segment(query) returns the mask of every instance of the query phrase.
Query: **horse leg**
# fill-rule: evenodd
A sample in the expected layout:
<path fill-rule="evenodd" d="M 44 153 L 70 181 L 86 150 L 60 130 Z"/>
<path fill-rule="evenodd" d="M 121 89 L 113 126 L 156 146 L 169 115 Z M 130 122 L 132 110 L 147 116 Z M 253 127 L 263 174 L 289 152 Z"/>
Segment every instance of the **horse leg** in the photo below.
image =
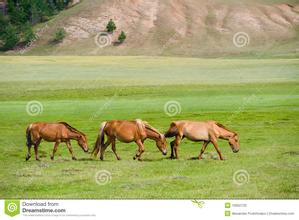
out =
<path fill-rule="evenodd" d="M 74 155 L 74 154 L 70 141 L 67 141 L 66 144 L 70 153 L 72 156 L 72 160 L 77 160 L 75 156 Z"/>
<path fill-rule="evenodd" d="M 37 161 L 40 161 L 38 153 L 38 148 L 41 141 L 41 139 L 40 139 L 37 141 L 36 142 L 34 145 L 35 157 Z"/>
<path fill-rule="evenodd" d="M 220 150 L 218 145 L 217 140 L 216 138 L 212 138 L 211 141 L 215 148 L 220 158 L 220 160 L 224 160 L 224 158 Z"/>
<path fill-rule="evenodd" d="M 116 152 L 115 138 L 114 140 L 113 138 L 112 143 L 112 150 L 114 153 L 117 159 L 117 160 L 121 160 L 121 159 Z"/>
<path fill-rule="evenodd" d="M 60 143 L 61 142 L 56 141 L 58 142 L 55 142 L 52 155 L 51 156 L 51 160 L 54 160 L 54 156 Z"/>
<path fill-rule="evenodd" d="M 181 137 L 180 136 L 176 136 L 175 143 L 174 141 L 174 146 L 175 158 L 178 159 L 179 159 L 178 152 L 178 148 L 181 141 Z"/>
<path fill-rule="evenodd" d="M 106 148 L 110 145 L 111 141 L 111 139 L 109 138 L 104 145 L 104 147 L 103 145 L 100 149 L 100 159 L 103 160 L 104 159 L 104 155 Z"/>
<path fill-rule="evenodd" d="M 34 145 L 35 157 L 38 162 L 40 160 L 38 154 L 38 147 L 35 143 Z"/>
<path fill-rule="evenodd" d="M 144 148 L 143 141 L 139 140 L 137 140 L 136 143 L 138 145 L 138 149 L 135 156 L 133 158 L 134 160 L 137 159 L 140 161 L 141 161 L 141 156 L 144 151 Z"/>
<path fill-rule="evenodd" d="M 175 159 L 174 154 L 174 150 L 175 140 L 170 143 L 171 147 L 171 154 L 170 159 Z"/>
<path fill-rule="evenodd" d="M 209 141 L 204 141 L 204 143 L 203 144 L 199 155 L 198 158 L 200 161 L 202 159 L 202 155 L 204 152 L 206 148 L 209 143 Z"/>

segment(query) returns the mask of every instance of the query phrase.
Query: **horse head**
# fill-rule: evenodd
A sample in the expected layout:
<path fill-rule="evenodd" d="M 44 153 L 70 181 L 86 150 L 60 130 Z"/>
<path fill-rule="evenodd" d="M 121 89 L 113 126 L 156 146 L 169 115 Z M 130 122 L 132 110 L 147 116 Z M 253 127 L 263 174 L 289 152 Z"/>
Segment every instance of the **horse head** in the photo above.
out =
<path fill-rule="evenodd" d="M 166 155 L 167 153 L 167 144 L 165 136 L 163 134 L 159 134 L 159 138 L 156 140 L 156 144 L 157 148 L 161 151 L 163 155 Z"/>
<path fill-rule="evenodd" d="M 239 139 L 237 134 L 234 134 L 233 136 L 228 139 L 228 141 L 230 145 L 233 152 L 236 153 L 239 151 L 240 147 Z"/>
<path fill-rule="evenodd" d="M 80 134 L 78 140 L 78 145 L 85 151 L 83 152 L 88 152 L 88 147 L 86 135 L 82 134 Z"/>

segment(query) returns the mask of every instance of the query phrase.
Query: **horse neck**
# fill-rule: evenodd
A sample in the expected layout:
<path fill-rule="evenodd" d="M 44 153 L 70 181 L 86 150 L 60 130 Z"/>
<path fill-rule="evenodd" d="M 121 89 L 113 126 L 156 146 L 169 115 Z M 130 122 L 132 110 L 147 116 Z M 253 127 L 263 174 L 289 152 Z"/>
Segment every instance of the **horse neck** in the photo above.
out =
<path fill-rule="evenodd" d="M 223 128 L 221 128 L 220 138 L 227 140 L 235 135 L 235 133 L 227 130 Z"/>
<path fill-rule="evenodd" d="M 147 138 L 157 141 L 160 139 L 160 134 L 150 129 L 146 128 L 146 132 Z"/>
<path fill-rule="evenodd" d="M 80 136 L 81 135 L 77 132 L 69 130 L 69 138 L 74 140 L 78 140 Z"/>

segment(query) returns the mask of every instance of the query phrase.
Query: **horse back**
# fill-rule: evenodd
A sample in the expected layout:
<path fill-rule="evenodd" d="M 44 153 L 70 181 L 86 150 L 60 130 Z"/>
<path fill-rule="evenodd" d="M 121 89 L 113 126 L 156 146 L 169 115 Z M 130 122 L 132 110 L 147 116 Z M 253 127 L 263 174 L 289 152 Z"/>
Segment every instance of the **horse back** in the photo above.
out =
<path fill-rule="evenodd" d="M 139 138 L 140 138 L 139 135 L 140 134 L 136 121 L 118 120 L 114 120 L 112 121 L 108 121 L 105 127 L 104 132 L 109 136 L 117 139 L 123 142 L 129 143 L 130 142 L 134 141 Z"/>
<path fill-rule="evenodd" d="M 209 140 L 209 138 L 212 126 L 211 126 L 210 122 L 197 121 L 181 120 L 179 121 L 175 121 L 171 123 L 170 127 L 164 136 L 169 137 L 178 136 L 185 137 L 190 140 L 194 141 L 198 141 Z"/>
<path fill-rule="evenodd" d="M 55 123 L 39 122 L 35 122 L 30 125 L 32 135 L 37 138 L 41 138 L 47 141 L 55 141 L 58 139 L 63 139 L 67 138 L 68 130 L 63 124 L 59 123 Z"/>

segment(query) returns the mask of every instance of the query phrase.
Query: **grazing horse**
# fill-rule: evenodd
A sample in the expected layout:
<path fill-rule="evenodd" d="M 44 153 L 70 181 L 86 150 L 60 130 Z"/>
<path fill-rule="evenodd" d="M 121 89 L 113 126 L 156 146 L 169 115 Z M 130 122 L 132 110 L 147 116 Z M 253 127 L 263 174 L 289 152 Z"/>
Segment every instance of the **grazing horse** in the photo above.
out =
<path fill-rule="evenodd" d="M 49 142 L 55 142 L 53 153 L 51 156 L 52 161 L 54 159 L 54 155 L 58 147 L 61 142 L 65 142 L 72 156 L 72 160 L 76 160 L 71 145 L 70 140 L 76 140 L 81 148 L 86 152 L 88 152 L 87 139 L 85 134 L 79 131 L 71 126 L 65 122 L 51 123 L 40 122 L 36 122 L 31 124 L 27 127 L 26 133 L 28 152 L 26 157 L 26 161 L 30 159 L 31 155 L 31 146 L 34 145 L 35 155 L 36 160 L 39 160 L 38 151 L 38 147 L 42 139 Z"/>
<path fill-rule="evenodd" d="M 175 140 L 171 142 L 171 154 L 170 159 L 178 159 L 178 147 L 181 141 L 185 137 L 192 141 L 202 141 L 204 142 L 201 149 L 198 159 L 202 159 L 202 155 L 206 148 L 211 141 L 215 148 L 218 153 L 221 160 L 224 160 L 223 156 L 218 146 L 217 139 L 221 139 L 228 140 L 229 143 L 233 152 L 236 153 L 240 150 L 240 146 L 237 133 L 229 129 L 223 125 L 217 122 L 213 121 L 199 122 L 201 121 L 191 121 L 184 120 L 180 121 L 176 121 L 171 123 L 169 128 L 164 137 L 175 137 Z"/>
<path fill-rule="evenodd" d="M 144 141 L 148 138 L 156 141 L 156 145 L 161 152 L 165 155 L 167 154 L 167 147 L 166 140 L 163 134 L 159 132 L 154 128 L 147 123 L 139 119 L 133 121 L 121 120 L 114 120 L 102 123 L 99 130 L 99 134 L 92 153 L 94 156 L 98 156 L 100 153 L 100 159 L 103 160 L 105 151 L 108 146 L 112 143 L 112 149 L 118 161 L 120 158 L 116 152 L 116 148 L 115 143 L 116 139 L 122 142 L 126 143 L 135 142 L 138 146 L 137 152 L 133 159 L 141 160 L 141 156 L 144 151 Z M 107 140 L 104 144 L 105 134 L 107 136 Z"/>

